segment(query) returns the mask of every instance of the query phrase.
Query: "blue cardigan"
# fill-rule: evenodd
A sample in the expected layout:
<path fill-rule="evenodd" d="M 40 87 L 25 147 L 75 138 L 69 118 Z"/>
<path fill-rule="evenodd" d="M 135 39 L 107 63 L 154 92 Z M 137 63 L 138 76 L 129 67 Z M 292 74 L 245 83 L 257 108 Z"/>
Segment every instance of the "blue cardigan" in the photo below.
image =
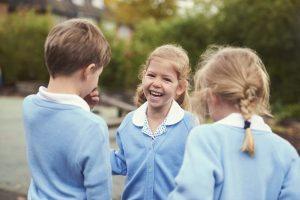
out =
<path fill-rule="evenodd" d="M 28 199 L 36 200 L 39 199 L 53 199 L 74 200 L 80 199 L 111 200 L 111 170 L 109 156 L 108 131 L 107 126 L 103 120 L 94 114 L 85 110 L 79 106 L 74 105 L 57 103 L 42 99 L 36 95 L 32 95 L 25 98 L 23 105 L 24 124 L 25 128 L 28 160 L 32 177 L 28 193 Z M 79 96 L 76 101 L 80 101 Z"/>
<path fill-rule="evenodd" d="M 142 132 L 142 126 L 136 126 L 133 122 L 133 118 L 134 112 L 129 113 L 125 118 L 117 131 L 116 141 L 119 147 L 118 151 L 112 150 L 111 157 L 112 171 L 113 175 L 127 175 L 125 186 L 121 199 L 158 200 L 166 199 L 169 192 L 174 188 L 175 184 L 174 178 L 177 174 L 182 163 L 184 152 L 186 139 L 190 131 L 194 126 L 196 122 L 194 117 L 191 113 L 183 111 L 183 116 L 181 120 L 175 124 L 171 125 L 167 125 L 167 132 L 153 139 Z"/>
<path fill-rule="evenodd" d="M 256 116 L 251 123 L 251 128 L 255 144 L 255 155 L 252 157 L 240 150 L 244 137 L 243 121 L 241 115 L 233 114 L 220 122 L 207 125 L 201 125 L 193 129 L 190 134 L 186 146 L 186 150 L 183 163 L 179 173 L 175 180 L 177 185 L 175 189 L 169 196 L 169 200 L 272 200 L 282 199 L 291 200 L 300 200 L 300 162 L 299 157 L 295 149 L 285 140 L 274 134 L 266 124 L 264 124 L 262 119 Z M 262 128 L 265 130 L 257 130 Z"/>

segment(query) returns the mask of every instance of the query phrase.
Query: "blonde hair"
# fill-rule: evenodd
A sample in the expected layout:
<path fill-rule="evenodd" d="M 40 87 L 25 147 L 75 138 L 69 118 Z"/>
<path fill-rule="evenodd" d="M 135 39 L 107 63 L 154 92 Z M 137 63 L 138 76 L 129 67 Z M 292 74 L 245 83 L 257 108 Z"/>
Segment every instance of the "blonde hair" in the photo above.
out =
<path fill-rule="evenodd" d="M 141 81 L 144 76 L 152 59 L 157 58 L 157 57 L 171 61 L 174 65 L 174 70 L 176 71 L 178 78 L 179 81 L 184 81 L 186 85 L 186 89 L 183 93 L 183 94 L 179 96 L 175 99 L 177 102 L 183 109 L 188 110 L 190 109 L 190 98 L 188 93 L 189 89 L 189 84 L 188 80 L 190 71 L 189 60 L 187 53 L 181 46 L 173 44 L 167 44 L 156 48 L 153 52 L 151 52 L 146 61 L 142 66 L 142 70 L 139 76 L 140 77 Z M 142 84 L 138 84 L 140 85 L 137 87 L 135 96 L 134 101 L 136 106 L 139 106 L 143 104 L 143 103 L 147 101 L 145 96 L 143 92 Z"/>
<path fill-rule="evenodd" d="M 44 54 L 46 62 L 47 67 L 50 74 L 53 78 L 58 75 L 63 75 L 67 76 L 85 67 L 90 64 L 94 63 L 98 68 L 106 66 L 109 62 L 111 57 L 111 50 L 109 45 L 103 34 L 99 28 L 91 22 L 87 20 L 83 19 L 70 19 L 56 25 L 49 33 L 45 42 L 45 47 Z"/>
<path fill-rule="evenodd" d="M 269 77 L 263 63 L 256 53 L 256 52 L 248 48 L 226 47 L 211 46 L 205 53 L 201 55 L 200 60 L 198 65 L 199 69 L 195 75 L 195 90 L 192 101 L 193 109 L 199 114 L 201 119 L 203 119 L 207 113 L 207 104 L 208 92 L 218 95 L 222 100 L 232 105 L 240 111 L 245 121 L 249 121 L 253 114 L 269 115 Z M 241 148 L 245 152 L 252 156 L 255 152 L 254 141 L 250 128 L 245 128 L 245 138 Z"/>

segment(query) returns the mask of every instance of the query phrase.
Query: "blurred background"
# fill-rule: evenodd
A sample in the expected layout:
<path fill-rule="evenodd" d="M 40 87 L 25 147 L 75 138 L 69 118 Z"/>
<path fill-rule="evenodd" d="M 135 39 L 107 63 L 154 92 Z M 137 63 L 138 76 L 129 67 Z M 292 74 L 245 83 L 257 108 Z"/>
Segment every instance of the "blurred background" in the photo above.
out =
<path fill-rule="evenodd" d="M 43 57 L 43 47 L 45 39 L 50 29 L 56 24 L 69 18 L 88 18 L 92 20 L 101 28 L 111 45 L 112 51 L 112 59 L 109 65 L 104 71 L 100 78 L 100 92 L 108 97 L 108 102 L 116 102 L 112 104 L 105 104 L 96 111 L 101 115 L 105 115 L 109 105 L 118 110 L 116 115 L 112 116 L 112 124 L 116 125 L 125 112 L 130 111 L 134 92 L 139 81 L 138 76 L 140 68 L 148 55 L 155 47 L 167 43 L 177 43 L 187 50 L 191 62 L 192 74 L 195 70 L 199 56 L 210 44 L 241 46 L 249 47 L 255 50 L 263 60 L 271 79 L 271 100 L 273 119 L 268 120 L 274 131 L 291 142 L 300 153 L 300 0 L 294 0 L 129 0 L 0 0 L 0 137 L 0 169 L 6 178 L 0 177 L 0 194 L 9 191 L 17 192 L 22 195 L 11 199 L 22 198 L 26 192 L 29 176 L 26 168 L 26 159 L 21 117 L 21 102 L 23 97 L 30 93 L 36 93 L 38 85 L 47 85 L 48 76 Z M 18 165 L 18 160 L 11 156 L 13 143 L 17 144 L 22 147 L 18 156 L 23 159 L 21 167 L 25 184 L 21 189 L 10 185 L 21 179 L 9 178 L 13 166 Z M 2 169 L 8 158 L 16 162 Z M 14 109 L 8 110 L 11 105 Z"/>

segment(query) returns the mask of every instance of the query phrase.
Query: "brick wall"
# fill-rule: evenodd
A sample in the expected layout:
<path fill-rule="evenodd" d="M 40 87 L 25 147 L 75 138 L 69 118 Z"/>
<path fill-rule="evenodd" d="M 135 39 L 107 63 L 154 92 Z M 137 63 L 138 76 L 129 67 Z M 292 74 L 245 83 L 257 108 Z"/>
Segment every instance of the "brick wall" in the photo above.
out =
<path fill-rule="evenodd" d="M 7 15 L 8 13 L 8 4 L 2 3 L 0 3 L 0 15 Z"/>

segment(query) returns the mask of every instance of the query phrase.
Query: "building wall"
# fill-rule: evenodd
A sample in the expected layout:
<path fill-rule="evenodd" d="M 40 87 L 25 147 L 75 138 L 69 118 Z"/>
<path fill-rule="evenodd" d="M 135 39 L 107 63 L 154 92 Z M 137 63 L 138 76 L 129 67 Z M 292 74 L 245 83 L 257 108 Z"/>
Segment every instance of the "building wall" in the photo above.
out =
<path fill-rule="evenodd" d="M 8 13 L 8 4 L 2 3 L 0 3 L 0 15 L 7 15 Z"/>

